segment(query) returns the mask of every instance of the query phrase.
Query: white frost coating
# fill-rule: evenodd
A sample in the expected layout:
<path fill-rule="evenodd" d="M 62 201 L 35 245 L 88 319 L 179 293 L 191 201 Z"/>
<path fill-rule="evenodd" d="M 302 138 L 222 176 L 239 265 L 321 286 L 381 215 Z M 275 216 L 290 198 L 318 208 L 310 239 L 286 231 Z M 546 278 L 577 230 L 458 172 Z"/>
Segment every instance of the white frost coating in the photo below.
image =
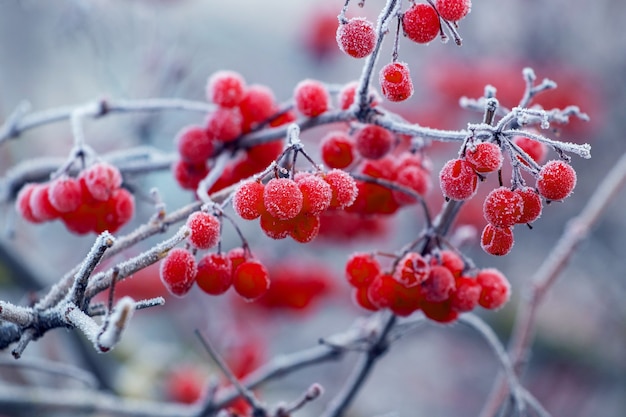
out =
<path fill-rule="evenodd" d="M 114 347 L 121 339 L 121 335 L 127 324 L 131 318 L 135 308 L 135 301 L 130 297 L 126 296 L 119 300 L 119 301 L 105 322 L 103 331 L 98 335 L 97 340 L 96 348 L 101 351 L 107 351 Z"/>
<path fill-rule="evenodd" d="M 84 333 L 87 338 L 93 343 L 98 351 L 97 340 L 100 330 L 100 326 L 90 317 L 78 308 L 75 305 L 66 310 L 65 314 L 68 324 L 69 324 L 77 328 Z"/>
<path fill-rule="evenodd" d="M 288 127 L 287 133 L 288 143 L 294 145 L 300 144 L 300 129 L 299 125 L 295 123 L 291 123 Z"/>

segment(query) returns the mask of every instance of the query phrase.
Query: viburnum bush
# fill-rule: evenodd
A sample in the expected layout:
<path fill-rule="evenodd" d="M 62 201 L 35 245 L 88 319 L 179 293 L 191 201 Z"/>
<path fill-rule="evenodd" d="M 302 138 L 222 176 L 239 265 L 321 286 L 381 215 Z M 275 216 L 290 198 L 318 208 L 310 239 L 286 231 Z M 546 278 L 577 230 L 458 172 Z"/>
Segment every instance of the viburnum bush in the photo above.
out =
<path fill-rule="evenodd" d="M 394 105 L 422 98 L 423 78 L 407 57 L 420 54 L 427 43 L 452 37 L 460 47 L 464 21 L 481 15 L 481 5 L 465 0 L 367 2 L 365 7 L 379 17 L 359 16 L 364 2 L 347 1 L 338 7 L 331 33 L 342 58 L 362 64 L 351 79 L 339 84 L 302 76 L 299 82 L 285 89 L 259 83 L 252 68 L 223 68 L 207 75 L 197 91 L 203 100 L 152 98 L 136 100 L 102 99 L 83 105 L 31 113 L 20 106 L 0 128 L 0 146 L 27 131 L 62 120 L 70 123 L 73 147 L 62 161 L 20 159 L 4 174 L 0 196 L 14 213 L 15 240 L 23 230 L 59 220 L 55 234 L 90 236 L 90 249 L 78 244 L 67 250 L 85 254 L 82 262 L 55 279 L 54 285 L 28 295 L 20 305 L 0 300 L 0 347 L 19 359 L 30 345 L 48 339 L 50 330 L 62 328 L 83 334 L 98 352 L 105 354 L 143 329 L 132 319 L 171 304 L 191 317 L 182 325 L 180 315 L 166 316 L 158 327 L 173 323 L 174 333 L 155 330 L 161 339 L 178 339 L 200 355 L 208 353 L 219 369 L 179 365 L 164 346 L 154 374 L 166 382 L 154 385 L 160 401 L 135 402 L 90 388 L 79 394 L 86 403 L 34 396 L 28 406 L 15 401 L 17 410 L 40 410 L 48 406 L 75 414 L 88 408 L 103 415 L 242 416 L 287 416 L 321 396 L 326 381 L 312 381 L 299 400 L 266 405 L 261 383 L 308 366 L 357 353 L 362 356 L 342 388 L 324 394 L 324 417 L 344 416 L 382 356 L 395 354 L 396 340 L 423 324 L 464 323 L 484 338 L 503 369 L 483 415 L 494 416 L 511 401 L 516 409 L 547 416 L 540 402 L 520 383 L 521 370 L 541 293 L 531 299 L 514 330 L 519 346 L 507 353 L 493 329 L 482 318 L 501 317 L 518 283 L 493 266 L 494 258 L 476 256 L 476 247 L 493 256 L 515 255 L 514 234 L 521 228 L 542 229 L 541 212 L 559 212 L 576 189 L 577 177 L 571 157 L 590 158 L 590 145 L 569 142 L 554 132 L 571 118 L 588 119 L 575 103 L 565 108 L 543 108 L 534 98 L 557 87 L 552 80 L 538 81 L 533 70 L 525 67 L 518 79 L 526 86 L 515 107 L 501 105 L 496 88 L 486 85 L 482 96 L 461 99 L 461 106 L 476 113 L 456 130 L 444 130 L 412 122 Z M 123 147 L 112 141 L 107 151 L 96 150 L 86 125 L 89 119 L 113 119 L 117 113 L 160 111 L 165 119 L 173 110 L 190 112 L 196 119 L 178 127 L 165 144 Z M 265 354 L 273 334 L 269 324 L 273 316 L 291 317 L 276 326 L 298 326 L 295 320 L 316 313 L 315 306 L 333 301 L 361 316 L 352 327 L 333 336 L 318 334 L 320 346 L 273 359 Z M 482 208 L 481 226 L 465 237 L 453 225 L 471 203 Z M 403 214 L 413 218 L 401 241 L 384 238 L 388 221 Z M 367 250 L 353 246 L 362 236 L 371 245 Z M 152 188 L 147 180 L 158 171 L 162 174 Z M 199 305 L 219 305 L 206 315 Z M 444 200 L 443 206 L 433 203 L 434 194 Z M 7 401 L 0 393 L 0 415 Z M 291 62 L 274 62 L 277 71 Z M 327 254 L 311 262 L 310 254 Z M 187 331 L 195 326 L 198 341 Z M 581 175 L 586 165 L 576 162 Z M 547 287 L 554 278 L 538 283 Z"/>

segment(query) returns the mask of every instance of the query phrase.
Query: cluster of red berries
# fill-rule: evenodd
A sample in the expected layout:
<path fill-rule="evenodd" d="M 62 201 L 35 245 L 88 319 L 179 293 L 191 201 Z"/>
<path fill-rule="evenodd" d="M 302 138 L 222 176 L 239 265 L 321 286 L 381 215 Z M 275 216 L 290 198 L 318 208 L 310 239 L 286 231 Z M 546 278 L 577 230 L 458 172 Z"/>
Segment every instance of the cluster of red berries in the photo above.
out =
<path fill-rule="evenodd" d="M 204 292 L 211 295 L 220 295 L 224 293 L 232 286 L 238 294 L 247 300 L 254 300 L 263 295 L 269 288 L 269 274 L 261 262 L 255 259 L 242 248 L 235 248 L 227 253 L 206 253 L 197 263 L 193 252 L 186 248 L 175 248 L 170 250 L 165 258 L 161 261 L 160 270 L 160 277 L 165 286 L 173 295 L 181 297 L 188 293 L 195 283 Z M 199 249 L 204 250 L 216 247 L 220 239 L 220 222 L 216 216 L 205 212 L 195 212 L 187 219 L 187 225 L 190 231 L 188 238 L 188 244 L 195 250 Z"/>
<path fill-rule="evenodd" d="M 244 78 L 238 73 L 231 71 L 218 71 L 209 77 L 206 90 L 207 99 L 217 105 L 217 109 L 208 116 L 204 126 L 186 126 L 176 136 L 176 145 L 181 159 L 173 165 L 174 177 L 182 188 L 195 190 L 200 182 L 209 172 L 209 160 L 218 150 L 231 145 L 241 136 L 267 123 L 271 127 L 281 126 L 296 119 L 294 111 L 280 112 L 272 90 L 263 85 L 246 85 Z M 259 172 L 267 167 L 282 151 L 282 139 L 248 148 L 242 158 L 236 160 L 226 167 L 218 182 L 210 191 L 216 191 Z"/>
<path fill-rule="evenodd" d="M 515 186 L 511 189 L 504 187 L 495 188 L 486 197 L 483 204 L 483 214 L 488 223 L 481 234 L 481 246 L 489 254 L 501 256 L 510 252 L 514 243 L 514 238 L 512 229 L 515 224 L 528 224 L 533 222 L 542 214 L 542 197 L 547 200 L 562 200 L 570 195 L 576 185 L 576 173 L 570 165 L 560 160 L 552 160 L 543 165 L 537 175 L 535 188 L 524 186 Z M 502 167 L 503 156 L 499 145 L 489 142 L 482 142 L 477 144 L 470 144 L 465 150 L 464 158 L 452 159 L 445 164 L 440 172 L 440 184 L 445 197 L 455 200 L 467 200 L 476 194 L 478 182 L 478 175 L 496 171 Z M 512 141 L 536 162 L 545 158 L 545 145 L 525 137 L 517 137 Z M 522 159 L 521 163 L 528 163 Z"/>
<path fill-rule="evenodd" d="M 413 191 L 420 196 L 425 196 L 431 187 L 430 169 L 430 160 L 418 153 L 404 152 L 397 155 L 389 154 L 382 159 L 365 161 L 359 168 L 360 173 L 373 178 L 388 181 L 409 190 Z M 364 181 L 357 181 L 358 193 L 356 201 L 346 211 L 363 215 L 380 214 L 394 214 L 400 207 L 417 203 L 416 197 L 398 190 L 374 182 Z"/>
<path fill-rule="evenodd" d="M 436 38 L 440 32 L 441 28 L 440 18 L 452 22 L 456 22 L 464 18 L 471 10 L 471 0 L 436 0 L 434 8 L 430 4 L 420 3 L 415 3 L 407 10 L 402 14 L 402 26 L 405 34 L 408 38 L 417 43 L 428 43 Z"/>
<path fill-rule="evenodd" d="M 250 220 L 260 218 L 260 225 L 265 234 L 274 239 L 282 239 L 290 236 L 295 240 L 302 243 L 310 242 L 318 235 L 320 227 L 320 215 L 328 209 L 342 209 L 351 205 L 355 200 L 357 193 L 357 188 L 354 179 L 345 171 L 334 169 L 326 173 L 315 173 L 299 172 L 292 178 L 272 178 L 265 184 L 259 180 L 252 180 L 241 183 L 233 195 L 233 206 L 235 210 L 243 219 Z"/>
<path fill-rule="evenodd" d="M 70 177 L 65 175 L 46 183 L 31 183 L 24 186 L 18 194 L 16 202 L 16 209 L 23 218 L 32 223 L 40 223 L 60 219 L 71 232 L 78 234 L 109 232 L 115 233 L 133 217 L 135 207 L 133 195 L 125 189 L 121 188 L 122 176 L 117 168 L 105 162 L 100 162 L 93 165 L 81 172 L 77 178 Z"/>
<path fill-rule="evenodd" d="M 380 263 L 373 255 L 365 253 L 355 253 L 348 260 L 345 268 L 347 280 L 353 288 L 353 299 L 360 306 L 373 312 L 387 307 L 396 315 L 407 316 L 418 310 L 422 310 L 427 317 L 435 321 L 446 323 L 456 320 L 460 313 L 471 311 L 478 306 L 488 309 L 496 309 L 502 307 L 510 298 L 510 286 L 504 275 L 496 269 L 482 269 L 474 277 L 464 272 L 465 266 L 463 260 L 454 252 L 445 249 L 436 256 L 424 256 L 414 252 L 409 252 L 398 261 L 391 272 L 384 272 Z"/>

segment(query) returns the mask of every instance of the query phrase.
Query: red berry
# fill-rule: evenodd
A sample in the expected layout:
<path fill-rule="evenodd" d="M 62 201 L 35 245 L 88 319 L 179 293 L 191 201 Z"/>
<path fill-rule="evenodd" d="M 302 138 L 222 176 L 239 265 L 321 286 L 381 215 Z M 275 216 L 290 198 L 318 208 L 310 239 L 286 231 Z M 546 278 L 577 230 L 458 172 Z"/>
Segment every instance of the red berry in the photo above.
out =
<path fill-rule="evenodd" d="M 392 304 L 396 289 L 401 284 L 393 278 L 393 276 L 389 274 L 383 274 L 377 276 L 368 287 L 368 298 L 373 305 L 380 309 L 387 308 Z"/>
<path fill-rule="evenodd" d="M 231 287 L 233 279 L 232 266 L 230 258 L 227 255 L 215 253 L 211 253 L 204 256 L 198 264 L 198 268 L 196 276 L 196 282 L 201 289 L 206 293 L 212 295 L 219 295 L 225 293 Z"/>
<path fill-rule="evenodd" d="M 295 175 L 295 180 L 302 193 L 303 197 L 302 213 L 319 214 L 327 210 L 330 206 L 332 198 L 332 190 L 329 184 L 321 177 L 317 175 L 308 173 L 299 173 Z"/>
<path fill-rule="evenodd" d="M 424 300 L 430 302 L 440 302 L 446 300 L 455 289 L 455 278 L 448 268 L 436 265 L 431 267 L 428 277 L 421 285 L 420 293 Z"/>
<path fill-rule="evenodd" d="M 223 142 L 230 142 L 238 138 L 242 133 L 242 123 L 243 121 L 241 111 L 236 107 L 230 108 L 220 107 L 208 116 L 206 123 L 206 129 L 208 137 L 213 137 L 217 140 Z"/>
<path fill-rule="evenodd" d="M 189 217 L 186 223 L 191 232 L 188 239 L 192 246 L 199 249 L 208 249 L 217 246 L 220 239 L 220 222 L 216 216 L 203 212 L 194 212 Z"/>
<path fill-rule="evenodd" d="M 411 287 L 419 285 L 428 279 L 431 267 L 419 253 L 409 252 L 397 264 L 393 274 L 394 278 L 406 287 Z"/>
<path fill-rule="evenodd" d="M 289 230 L 289 235 L 296 241 L 302 243 L 307 243 L 313 240 L 319 234 L 320 226 L 320 218 L 318 214 L 305 213 L 301 213 L 293 219 L 289 220 L 291 227 Z"/>
<path fill-rule="evenodd" d="M 341 23 L 337 29 L 336 37 L 339 48 L 345 53 L 355 58 L 362 58 L 372 54 L 376 41 L 376 34 L 374 26 L 371 22 L 364 18 L 352 18 L 346 23 Z"/>
<path fill-rule="evenodd" d="M 282 153 L 283 149 L 283 140 L 276 140 L 253 146 L 246 150 L 247 162 L 259 167 L 258 172 L 262 171 Z"/>
<path fill-rule="evenodd" d="M 530 223 L 534 221 L 540 217 L 542 210 L 542 202 L 540 197 L 534 189 L 530 187 L 524 187 L 513 191 L 517 194 L 522 198 L 523 202 L 523 211 L 521 216 L 516 222 L 522 224 L 526 223 Z"/>
<path fill-rule="evenodd" d="M 135 210 L 135 204 L 133 195 L 126 189 L 121 188 L 114 191 L 110 199 L 104 203 L 97 203 L 96 212 L 96 223 L 95 232 L 100 233 L 107 230 L 111 233 L 115 233 L 132 218 Z M 73 213 L 67 213 L 67 217 L 71 217 Z"/>
<path fill-rule="evenodd" d="M 401 316 L 408 316 L 420 308 L 421 303 L 420 288 L 419 286 L 407 287 L 396 281 L 394 288 L 393 294 L 389 308 L 394 314 Z"/>
<path fill-rule="evenodd" d="M 192 404 L 200 399 L 205 388 L 204 385 L 205 378 L 198 368 L 187 364 L 186 366 L 173 368 L 165 378 L 167 395 L 170 400 L 176 402 L 186 404 Z"/>
<path fill-rule="evenodd" d="M 103 203 L 99 202 L 96 202 L 92 204 L 84 203 L 79 206 L 75 211 L 63 214 L 61 219 L 68 230 L 74 234 L 83 235 L 91 232 L 95 232 L 99 222 L 98 219 L 98 207 Z"/>
<path fill-rule="evenodd" d="M 430 176 L 426 170 L 417 166 L 405 166 L 398 171 L 395 181 L 396 183 L 414 191 L 418 194 L 422 196 L 426 195 L 431 185 Z M 399 204 L 413 204 L 417 202 L 417 199 L 411 195 L 397 190 L 392 190 L 394 198 Z"/>
<path fill-rule="evenodd" d="M 80 177 L 83 179 L 87 190 L 94 199 L 101 201 L 105 201 L 109 199 L 114 190 L 120 188 L 122 181 L 122 177 L 120 171 L 114 166 L 105 162 L 101 162 L 91 166 L 81 173 Z"/>
<path fill-rule="evenodd" d="M 472 197 L 476 192 L 478 178 L 474 170 L 472 165 L 463 159 L 454 159 L 447 162 L 440 171 L 440 186 L 444 196 L 454 200 L 466 200 Z"/>
<path fill-rule="evenodd" d="M 443 19 L 450 21 L 456 21 L 460 20 L 466 16 L 471 10 L 471 0 L 436 0 L 435 5 L 439 13 Z"/>
<path fill-rule="evenodd" d="M 346 277 L 350 285 L 354 287 L 360 288 L 369 286 L 373 281 L 381 272 L 381 267 L 379 262 L 371 254 L 363 253 L 354 253 L 348 260 L 345 267 L 345 271 Z"/>
<path fill-rule="evenodd" d="M 247 89 L 239 106 L 243 120 L 243 132 L 245 133 L 256 127 L 258 124 L 267 120 L 277 111 L 274 94 L 268 87 L 261 85 L 251 85 Z"/>
<path fill-rule="evenodd" d="M 420 3 L 414 5 L 402 15 L 402 24 L 405 34 L 413 41 L 419 43 L 427 43 L 435 39 L 439 33 L 440 29 L 440 24 L 438 15 L 434 8 L 427 4 Z"/>
<path fill-rule="evenodd" d="M 513 226 L 521 218 L 523 211 L 523 199 L 519 194 L 505 187 L 500 187 L 491 191 L 484 200 L 483 209 L 483 213 L 486 220 L 493 225 L 499 227 L 506 227 Z"/>
<path fill-rule="evenodd" d="M 294 91 L 294 96 L 295 106 L 298 111 L 304 115 L 310 117 L 315 117 L 327 111 L 329 107 L 330 97 L 326 87 L 320 82 L 316 80 L 306 79 L 297 84 Z"/>
<path fill-rule="evenodd" d="M 483 142 L 467 148 L 465 156 L 466 161 L 470 163 L 477 172 L 482 173 L 494 172 L 501 168 L 503 160 L 502 152 L 500 148 L 497 144 L 489 142 Z"/>
<path fill-rule="evenodd" d="M 454 311 L 461 312 L 468 312 L 473 310 L 478 304 L 481 292 L 481 287 L 477 280 L 469 277 L 462 276 L 456 279 L 456 289 L 450 296 L 451 307 Z"/>
<path fill-rule="evenodd" d="M 233 195 L 232 203 L 235 211 L 241 217 L 246 220 L 252 220 L 258 218 L 265 210 L 263 196 L 265 187 L 263 183 L 256 181 L 248 181 L 240 184 Z"/>
<path fill-rule="evenodd" d="M 286 238 L 290 233 L 292 226 L 291 219 L 287 220 L 278 219 L 267 212 L 264 212 L 260 217 L 259 225 L 265 234 L 269 237 L 273 239 L 278 240 Z"/>
<path fill-rule="evenodd" d="M 51 204 L 49 196 L 49 183 L 44 184 L 37 184 L 30 193 L 29 204 L 32 215 L 38 222 L 54 220 L 58 218 L 60 214 L 56 208 Z"/>
<path fill-rule="evenodd" d="M 338 102 L 339 106 L 342 110 L 346 110 L 354 103 L 354 99 L 356 94 L 356 90 L 358 86 L 358 82 L 354 81 L 343 86 L 340 91 L 338 95 Z M 371 108 L 375 106 L 380 102 L 380 98 L 375 91 L 370 90 L 369 99 Z"/>
<path fill-rule="evenodd" d="M 219 71 L 215 73 L 208 79 L 206 91 L 207 99 L 211 102 L 223 107 L 233 107 L 238 105 L 243 99 L 245 91 L 245 80 L 239 73 L 232 71 Z"/>
<path fill-rule="evenodd" d="M 405 63 L 397 62 L 393 62 L 384 66 L 379 73 L 379 82 L 381 86 L 382 94 L 389 100 L 393 102 L 397 102 L 404 101 L 413 95 L 413 85 L 410 76 L 409 66 Z"/>
<path fill-rule="evenodd" d="M 248 259 L 248 255 L 245 249 L 241 247 L 235 247 L 228 252 L 227 255 L 231 263 L 231 274 L 235 274 L 234 273 L 237 267 Z"/>
<path fill-rule="evenodd" d="M 481 292 L 479 300 L 479 304 L 486 309 L 497 309 L 503 306 L 509 299 L 511 290 L 509 282 L 501 272 L 493 268 L 488 268 L 480 271 L 476 276 L 476 280 L 481 287 Z"/>
<path fill-rule="evenodd" d="M 512 248 L 514 243 L 514 236 L 510 227 L 500 228 L 488 223 L 483 230 L 481 237 L 481 246 L 486 253 L 497 256 L 502 256 L 508 254 Z"/>
<path fill-rule="evenodd" d="M 268 213 L 277 219 L 284 220 L 292 219 L 301 211 L 303 203 L 303 195 L 295 181 L 288 178 L 273 178 L 266 184 L 263 197 L 265 207 Z"/>
<path fill-rule="evenodd" d="M 50 183 L 48 191 L 50 202 L 55 209 L 60 213 L 66 213 L 74 211 L 79 207 L 82 202 L 82 188 L 79 181 L 77 179 L 68 177 L 61 177 Z"/>
<path fill-rule="evenodd" d="M 531 159 L 538 163 L 542 163 L 544 161 L 547 154 L 548 150 L 547 146 L 545 144 L 529 138 L 521 136 L 517 136 L 513 138 L 513 143 L 515 144 L 531 157 Z M 518 156 L 518 158 L 523 164 L 528 165 L 522 158 Z"/>
<path fill-rule="evenodd" d="M 564 199 L 570 195 L 575 187 L 577 180 L 576 173 L 572 167 L 564 161 L 558 160 L 550 160 L 541 169 L 538 175 L 536 184 L 539 194 L 548 200 L 560 200 Z"/>
<path fill-rule="evenodd" d="M 424 301 L 420 304 L 423 312 L 426 317 L 434 321 L 445 324 L 450 323 L 454 321 L 458 318 L 458 312 L 452 309 L 452 303 L 449 299 L 442 302 L 430 302 Z"/>
<path fill-rule="evenodd" d="M 439 254 L 439 258 L 438 260 L 440 265 L 448 269 L 452 273 L 455 278 L 460 277 L 465 267 L 465 264 L 462 258 L 455 252 L 451 250 L 442 250 Z M 433 256 L 431 263 L 433 265 L 437 265 L 437 259 Z"/>
<path fill-rule="evenodd" d="M 356 183 L 352 177 L 347 172 L 337 169 L 333 169 L 324 176 L 324 180 L 330 185 L 332 192 L 332 197 L 330 207 L 333 208 L 344 208 L 353 204 L 357 196 L 358 192 Z"/>
<path fill-rule="evenodd" d="M 26 220 L 32 223 L 39 223 L 43 221 L 36 218 L 33 214 L 30 203 L 31 194 L 37 186 L 38 184 L 33 183 L 29 183 L 22 187 L 19 192 L 16 199 L 16 211 Z"/>
<path fill-rule="evenodd" d="M 214 146 L 212 137 L 208 135 L 206 130 L 200 126 L 193 125 L 184 127 L 177 135 L 175 141 L 177 146 L 178 152 L 183 160 L 187 163 L 192 164 L 200 164 L 204 163 L 210 158 L 214 151 Z"/>
<path fill-rule="evenodd" d="M 343 169 L 351 165 L 354 160 L 355 155 L 355 144 L 348 134 L 342 131 L 331 131 L 321 140 L 321 155 L 324 162 L 329 168 Z"/>
<path fill-rule="evenodd" d="M 205 161 L 199 164 L 190 164 L 182 160 L 180 160 L 173 164 L 172 168 L 174 176 L 179 185 L 184 189 L 191 190 L 196 190 L 200 182 L 208 175 L 209 169 Z"/>
<path fill-rule="evenodd" d="M 369 287 L 354 287 L 352 293 L 352 298 L 355 303 L 359 306 L 367 310 L 372 311 L 376 311 L 380 309 L 372 303 L 369 298 L 368 293 Z"/>
<path fill-rule="evenodd" d="M 175 296 L 182 297 L 190 290 L 193 285 L 197 271 L 197 266 L 194 257 L 188 250 L 181 248 L 173 248 L 161 262 L 160 269 L 160 276 L 162 281 L 168 290 Z"/>
<path fill-rule="evenodd" d="M 367 159 L 379 159 L 386 155 L 391 149 L 393 143 L 394 137 L 392 133 L 386 129 L 377 125 L 368 124 L 361 129 L 355 134 L 355 146 L 360 155 Z"/>
<path fill-rule="evenodd" d="M 233 277 L 233 286 L 238 294 L 248 301 L 252 301 L 260 297 L 266 293 L 270 285 L 269 275 L 265 267 L 258 260 L 247 260 L 238 266 Z"/>

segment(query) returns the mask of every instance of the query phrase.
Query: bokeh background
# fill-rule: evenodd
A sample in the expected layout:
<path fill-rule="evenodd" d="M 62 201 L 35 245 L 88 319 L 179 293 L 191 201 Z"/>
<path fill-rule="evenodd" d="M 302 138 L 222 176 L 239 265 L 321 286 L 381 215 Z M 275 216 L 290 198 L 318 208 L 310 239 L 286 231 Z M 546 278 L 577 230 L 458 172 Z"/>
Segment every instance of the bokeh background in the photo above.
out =
<path fill-rule="evenodd" d="M 216 0 L 59 0 L 54 2 L 0 0 L 0 121 L 25 99 L 37 110 L 85 103 L 102 97 L 129 98 L 172 97 L 203 100 L 207 76 L 219 69 L 238 70 L 249 82 L 269 85 L 280 101 L 287 101 L 298 81 L 309 77 L 340 85 L 359 77 L 362 62 L 340 54 L 333 37 L 342 1 Z M 513 283 L 513 298 L 505 310 L 481 313 L 506 343 L 522 292 L 572 216 L 580 212 L 611 167 L 625 151 L 626 107 L 626 3 L 620 0 L 577 1 L 555 0 L 475 0 L 472 13 L 460 24 L 463 46 L 435 41 L 425 46 L 400 39 L 400 59 L 409 63 L 416 93 L 408 102 L 390 107 L 412 121 L 438 128 L 462 129 L 482 116 L 458 108 L 459 96 L 480 97 L 487 82 L 493 84 L 503 105 L 514 106 L 523 88 L 521 68 L 533 66 L 539 79 L 549 77 L 560 86 L 540 99 L 546 107 L 578 105 L 592 117 L 589 123 L 576 121 L 551 134 L 564 140 L 591 143 L 593 157 L 589 161 L 572 156 L 579 180 L 575 193 L 564 202 L 548 206 L 532 231 L 517 227 L 514 251 L 503 259 L 484 255 L 471 235 L 464 248 L 479 267 L 499 267 Z M 169 299 L 165 307 L 137 313 L 120 347 L 107 356 L 92 354 L 81 338 L 57 330 L 29 347 L 24 356 L 68 362 L 95 372 L 105 388 L 127 396 L 165 401 L 173 397 L 169 385 L 176 370 L 192 367 L 202 381 L 217 372 L 191 332 L 197 327 L 210 336 L 219 348 L 233 353 L 238 364 L 257 365 L 273 355 L 314 346 L 318 339 L 346 329 L 362 312 L 352 304 L 341 268 L 348 254 L 357 250 L 393 251 L 415 238 L 423 223 L 419 209 L 411 207 L 385 223 L 381 233 L 338 243 L 324 239 L 305 246 L 266 238 L 255 223 L 243 226 L 254 250 L 271 265 L 279 260 L 314 271 L 324 278 L 324 295 L 304 311 L 265 310 L 235 302 L 233 297 L 210 298 L 195 290 L 183 300 Z M 536 339 L 525 383 L 554 416 L 623 416 L 626 412 L 626 237 L 625 192 L 620 193 L 575 255 L 539 311 Z M 373 416 L 393 412 L 401 416 L 453 416 L 478 414 L 498 369 L 491 352 L 477 334 L 462 326 L 428 325 L 398 341 L 380 364 L 350 410 L 350 416 Z M 1 206 L 3 234 L 1 240 L 0 299 L 25 304 L 33 291 L 50 286 L 88 251 L 94 238 L 70 235 L 61 224 L 31 225 L 16 217 L 10 203 Z M 114 116 L 86 123 L 87 140 L 99 153 L 145 144 L 173 152 L 173 138 L 182 125 L 203 121 L 197 114 L 162 112 L 149 114 Z M 324 397 L 301 411 L 301 415 L 316 415 L 339 388 L 357 355 L 350 355 L 342 362 L 321 365 L 268 384 L 259 394 L 269 402 L 294 399 L 314 381 L 327 388 Z M 68 123 L 59 123 L 28 132 L 0 147 L 0 177 L 18 163 L 43 156 L 65 157 L 73 141 Z M 169 171 L 132 179 L 144 191 L 157 185 L 171 210 L 191 201 L 192 196 L 177 189 Z M 0 366 L 0 384 L 60 384 L 35 375 Z M 468 204 L 458 222 L 481 229 L 480 201 Z M 348 15 L 375 18 L 384 1 L 368 0 L 362 10 L 351 4 Z M 431 151 L 435 171 L 458 151 L 453 147 L 436 145 Z M 140 198 L 134 224 L 124 227 L 123 234 L 150 217 L 154 207 Z M 153 269 L 133 282 L 157 293 L 163 291 Z M 305 133 L 312 154 L 324 129 Z M 391 59 L 391 37 L 387 38 L 379 66 Z M 441 202 L 437 187 L 432 187 L 431 210 L 437 211 Z M 231 230 L 224 238 L 228 247 L 238 244 Z M 486 191 L 495 183 L 492 178 L 480 187 Z M 2 360 L 10 360 L 9 352 L 0 352 Z M 144 249 L 163 237 L 145 242 Z"/>

